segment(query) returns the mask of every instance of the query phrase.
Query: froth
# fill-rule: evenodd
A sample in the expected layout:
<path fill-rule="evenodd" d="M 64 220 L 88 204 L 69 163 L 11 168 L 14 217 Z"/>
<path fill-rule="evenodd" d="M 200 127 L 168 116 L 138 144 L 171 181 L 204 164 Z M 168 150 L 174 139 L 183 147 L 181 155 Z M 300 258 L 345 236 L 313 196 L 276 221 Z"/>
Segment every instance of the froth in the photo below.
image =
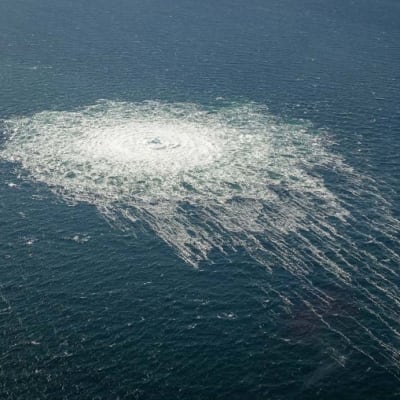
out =
<path fill-rule="evenodd" d="M 302 195 L 302 201 L 312 201 L 311 197 L 316 196 L 334 216 L 342 216 L 347 213 L 337 202 L 334 195 L 326 188 L 321 177 L 310 172 L 316 162 L 321 165 L 338 161 L 321 145 L 321 138 L 305 124 L 287 124 L 269 115 L 263 107 L 253 104 L 233 105 L 220 109 L 209 110 L 190 104 L 169 104 L 150 102 L 137 104 L 103 101 L 95 105 L 73 112 L 42 112 L 30 118 L 13 119 L 7 122 L 10 135 L 2 154 L 5 158 L 17 160 L 36 180 L 44 182 L 67 199 L 93 203 L 108 216 L 122 213 L 125 217 L 142 219 L 170 245 L 175 248 L 180 256 L 193 265 L 207 258 L 210 249 L 248 245 L 247 241 L 254 242 L 254 233 L 264 232 L 271 223 L 282 232 L 295 229 L 304 218 L 304 205 L 300 207 L 293 201 L 288 212 L 288 199 L 297 193 Z M 288 190 L 290 194 L 283 202 L 278 191 Z M 267 207 L 277 210 L 267 217 Z M 192 220 L 195 213 L 200 218 L 196 224 Z"/>
<path fill-rule="evenodd" d="M 220 143 L 213 130 L 206 126 L 194 126 L 186 122 L 159 119 L 161 120 L 124 121 L 116 126 L 109 127 L 95 126 L 82 134 L 81 138 L 76 143 L 76 149 L 84 156 L 94 162 L 110 163 L 135 170 L 137 174 L 146 173 L 152 175 L 163 175 L 191 169 L 208 164 L 218 157 Z"/>
<path fill-rule="evenodd" d="M 191 104 L 167 104 L 158 102 L 132 103 L 102 101 L 92 106 L 74 111 L 42 112 L 27 118 L 16 118 L 6 121 L 6 139 L 0 157 L 18 163 L 34 180 L 43 182 L 67 201 L 92 203 L 111 222 L 126 229 L 135 229 L 133 222 L 140 221 L 155 232 L 186 262 L 196 267 L 215 250 L 227 254 L 240 248 L 271 271 L 283 269 L 300 282 L 301 290 L 293 289 L 291 294 L 271 288 L 271 292 L 283 299 L 285 310 L 292 304 L 288 297 L 296 298 L 330 330 L 351 347 L 386 368 L 395 368 L 394 374 L 399 375 L 399 350 L 394 344 L 399 338 L 400 327 L 398 322 L 400 295 L 396 280 L 400 277 L 395 267 L 400 261 L 398 250 L 399 221 L 390 214 L 390 203 L 382 197 L 374 181 L 353 171 L 339 156 L 330 150 L 327 136 L 304 121 L 289 123 L 270 115 L 264 107 L 252 103 L 209 109 Z M 318 285 L 320 274 L 327 274 L 336 288 L 351 289 L 359 310 L 363 310 L 364 316 L 346 315 L 342 323 L 331 323 L 326 315 L 332 310 L 333 296 Z M 357 208 L 364 198 L 374 204 L 375 218 Z M 324 178 L 327 171 L 336 178 L 338 195 L 329 189 Z M 379 235 L 372 249 L 355 243 L 352 235 L 365 243 L 377 231 Z M 356 335 L 347 334 L 343 326 L 354 324 Z M 375 349 L 365 345 L 368 339 L 376 344 Z M 378 248 L 382 256 L 379 260 L 375 253 Z"/>

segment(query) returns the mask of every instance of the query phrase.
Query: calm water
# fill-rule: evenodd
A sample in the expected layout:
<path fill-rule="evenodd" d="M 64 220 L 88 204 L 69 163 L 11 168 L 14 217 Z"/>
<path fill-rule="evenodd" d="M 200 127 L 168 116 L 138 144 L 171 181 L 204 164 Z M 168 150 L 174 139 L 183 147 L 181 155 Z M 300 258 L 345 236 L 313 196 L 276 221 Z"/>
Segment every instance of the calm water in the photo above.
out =
<path fill-rule="evenodd" d="M 400 397 L 400 57 L 400 4 L 394 0 L 336 0 L 164 1 L 2 0 L 0 12 L 0 399 L 395 399 Z"/>

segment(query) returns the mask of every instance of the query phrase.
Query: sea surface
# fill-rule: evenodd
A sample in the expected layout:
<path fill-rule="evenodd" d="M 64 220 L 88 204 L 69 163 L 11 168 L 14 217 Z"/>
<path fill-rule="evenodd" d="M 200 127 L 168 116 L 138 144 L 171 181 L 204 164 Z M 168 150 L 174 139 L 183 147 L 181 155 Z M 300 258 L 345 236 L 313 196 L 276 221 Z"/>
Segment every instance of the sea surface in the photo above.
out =
<path fill-rule="evenodd" d="M 341 399 L 380 400 L 400 398 L 400 2 L 396 0 L 114 0 L 1 0 L 0 5 L 0 399 L 148 399 L 232 400 Z"/>

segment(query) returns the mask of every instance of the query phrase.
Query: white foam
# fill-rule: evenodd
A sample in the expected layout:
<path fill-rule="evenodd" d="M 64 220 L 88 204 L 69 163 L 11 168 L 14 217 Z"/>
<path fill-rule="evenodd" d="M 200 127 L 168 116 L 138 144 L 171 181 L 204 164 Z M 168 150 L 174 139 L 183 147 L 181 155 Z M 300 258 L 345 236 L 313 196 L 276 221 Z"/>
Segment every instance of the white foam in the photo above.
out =
<path fill-rule="evenodd" d="M 400 352 L 393 343 L 398 339 L 399 325 L 400 291 L 396 283 L 400 273 L 392 265 L 400 260 L 398 249 L 399 221 L 390 214 L 391 203 L 382 197 L 374 181 L 352 170 L 341 157 L 330 150 L 328 136 L 305 121 L 289 123 L 270 115 L 264 107 L 252 103 L 209 109 L 191 104 L 167 104 L 159 102 L 131 103 L 103 101 L 76 111 L 45 111 L 26 118 L 16 118 L 5 121 L 6 139 L 0 157 L 21 166 L 36 181 L 43 182 L 67 201 L 92 203 L 108 220 L 125 229 L 135 231 L 137 220 L 149 227 L 188 263 L 194 266 L 209 258 L 212 251 L 230 252 L 240 248 L 271 271 L 278 268 L 283 269 L 301 282 L 302 291 L 293 290 L 291 294 L 271 287 L 271 293 L 281 299 L 285 310 L 289 312 L 295 306 L 290 298 L 296 297 L 333 332 L 358 351 L 384 366 L 395 365 L 398 374 Z M 327 273 L 336 287 L 351 288 L 357 299 L 357 307 L 384 330 L 369 331 L 368 322 L 356 321 L 361 328 L 355 337 L 349 337 L 341 327 L 330 322 L 324 314 L 330 310 L 335 300 L 329 292 L 318 286 L 318 275 Z M 341 197 L 330 191 L 320 170 L 327 169 L 341 181 Z M 381 253 L 379 260 L 373 250 L 354 242 L 351 230 L 360 239 L 379 231 L 379 238 L 372 243 Z M 357 209 L 355 217 L 350 211 L 363 199 L 373 203 L 376 217 Z M 364 340 L 374 340 L 379 351 L 374 356 Z"/>
<path fill-rule="evenodd" d="M 286 124 L 270 116 L 263 107 L 252 104 L 228 107 L 218 110 L 206 110 L 192 104 L 168 104 L 149 102 L 138 104 L 103 101 L 75 112 L 42 112 L 30 118 L 18 118 L 7 121 L 10 136 L 2 153 L 3 158 L 19 162 L 36 180 L 47 183 L 51 188 L 69 200 L 90 202 L 112 219 L 118 213 L 131 220 L 139 218 L 147 223 L 188 262 L 194 265 L 206 257 L 213 248 L 233 247 L 237 245 L 247 246 L 246 241 L 255 244 L 254 234 L 264 232 L 271 224 L 281 231 L 295 230 L 304 216 L 304 206 L 288 205 L 287 200 L 295 193 L 301 193 L 303 201 L 307 201 L 307 196 L 316 196 L 333 215 L 345 215 L 346 211 L 337 203 L 334 195 L 326 188 L 322 179 L 309 171 L 315 163 L 321 165 L 338 161 L 321 145 L 321 138 L 303 124 Z M 279 186 L 290 192 L 288 199 L 281 199 L 274 189 Z M 188 206 L 194 208 L 201 218 L 197 225 L 190 220 L 194 210 L 183 210 Z M 268 205 L 279 209 L 272 215 L 266 215 L 264 208 Z"/>

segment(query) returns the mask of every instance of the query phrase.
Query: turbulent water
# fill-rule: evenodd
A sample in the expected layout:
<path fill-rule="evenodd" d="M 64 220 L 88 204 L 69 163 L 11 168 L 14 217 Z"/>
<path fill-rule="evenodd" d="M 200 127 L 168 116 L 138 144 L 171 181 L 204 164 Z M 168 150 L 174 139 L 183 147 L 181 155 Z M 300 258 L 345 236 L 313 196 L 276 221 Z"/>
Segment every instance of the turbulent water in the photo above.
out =
<path fill-rule="evenodd" d="M 12 162 L 36 181 L 42 182 L 72 205 L 83 201 L 94 205 L 105 218 L 118 228 L 131 232 L 133 241 L 138 229 L 148 227 L 173 248 L 184 261 L 196 268 L 213 259 L 217 251 L 228 257 L 238 250 L 243 250 L 271 273 L 284 270 L 298 280 L 297 284 L 283 291 L 270 287 L 289 309 L 293 306 L 293 296 L 344 342 L 396 376 L 400 374 L 400 325 L 399 320 L 400 304 L 399 273 L 396 267 L 400 258 L 393 248 L 400 230 L 400 222 L 389 213 L 392 206 L 380 193 L 373 179 L 360 174 L 345 163 L 334 149 L 333 134 L 314 127 L 304 120 L 286 122 L 270 114 L 266 107 L 252 103 L 232 104 L 206 108 L 193 104 L 152 102 L 134 103 L 103 101 L 75 111 L 44 111 L 29 117 L 17 117 L 5 121 L 5 145 L 0 154 L 3 159 Z M 337 314 L 334 307 L 339 298 L 332 290 L 333 285 L 339 290 L 351 289 L 357 306 Z M 323 273 L 330 279 L 330 288 L 326 289 L 315 277 Z M 334 191 L 327 180 L 327 173 L 335 184 Z"/>
<path fill-rule="evenodd" d="M 346 171 L 340 159 L 324 148 L 324 137 L 305 123 L 288 124 L 268 114 L 263 107 L 252 104 L 226 106 L 216 110 L 206 110 L 191 104 L 165 104 L 154 102 L 139 104 L 103 102 L 75 112 L 42 112 L 30 118 L 18 118 L 7 121 L 7 145 L 2 154 L 5 159 L 17 162 L 37 180 L 46 183 L 65 198 L 74 201 L 86 201 L 94 205 L 112 221 L 119 216 L 132 221 L 143 220 L 163 239 L 177 250 L 180 256 L 193 265 L 208 258 L 210 251 L 216 248 L 222 251 L 242 245 L 251 254 L 265 250 L 260 241 L 270 229 L 283 235 L 303 227 L 308 213 L 317 203 L 324 211 L 324 216 L 343 219 L 347 211 L 325 185 L 322 177 L 314 171 L 318 166 Z"/>

